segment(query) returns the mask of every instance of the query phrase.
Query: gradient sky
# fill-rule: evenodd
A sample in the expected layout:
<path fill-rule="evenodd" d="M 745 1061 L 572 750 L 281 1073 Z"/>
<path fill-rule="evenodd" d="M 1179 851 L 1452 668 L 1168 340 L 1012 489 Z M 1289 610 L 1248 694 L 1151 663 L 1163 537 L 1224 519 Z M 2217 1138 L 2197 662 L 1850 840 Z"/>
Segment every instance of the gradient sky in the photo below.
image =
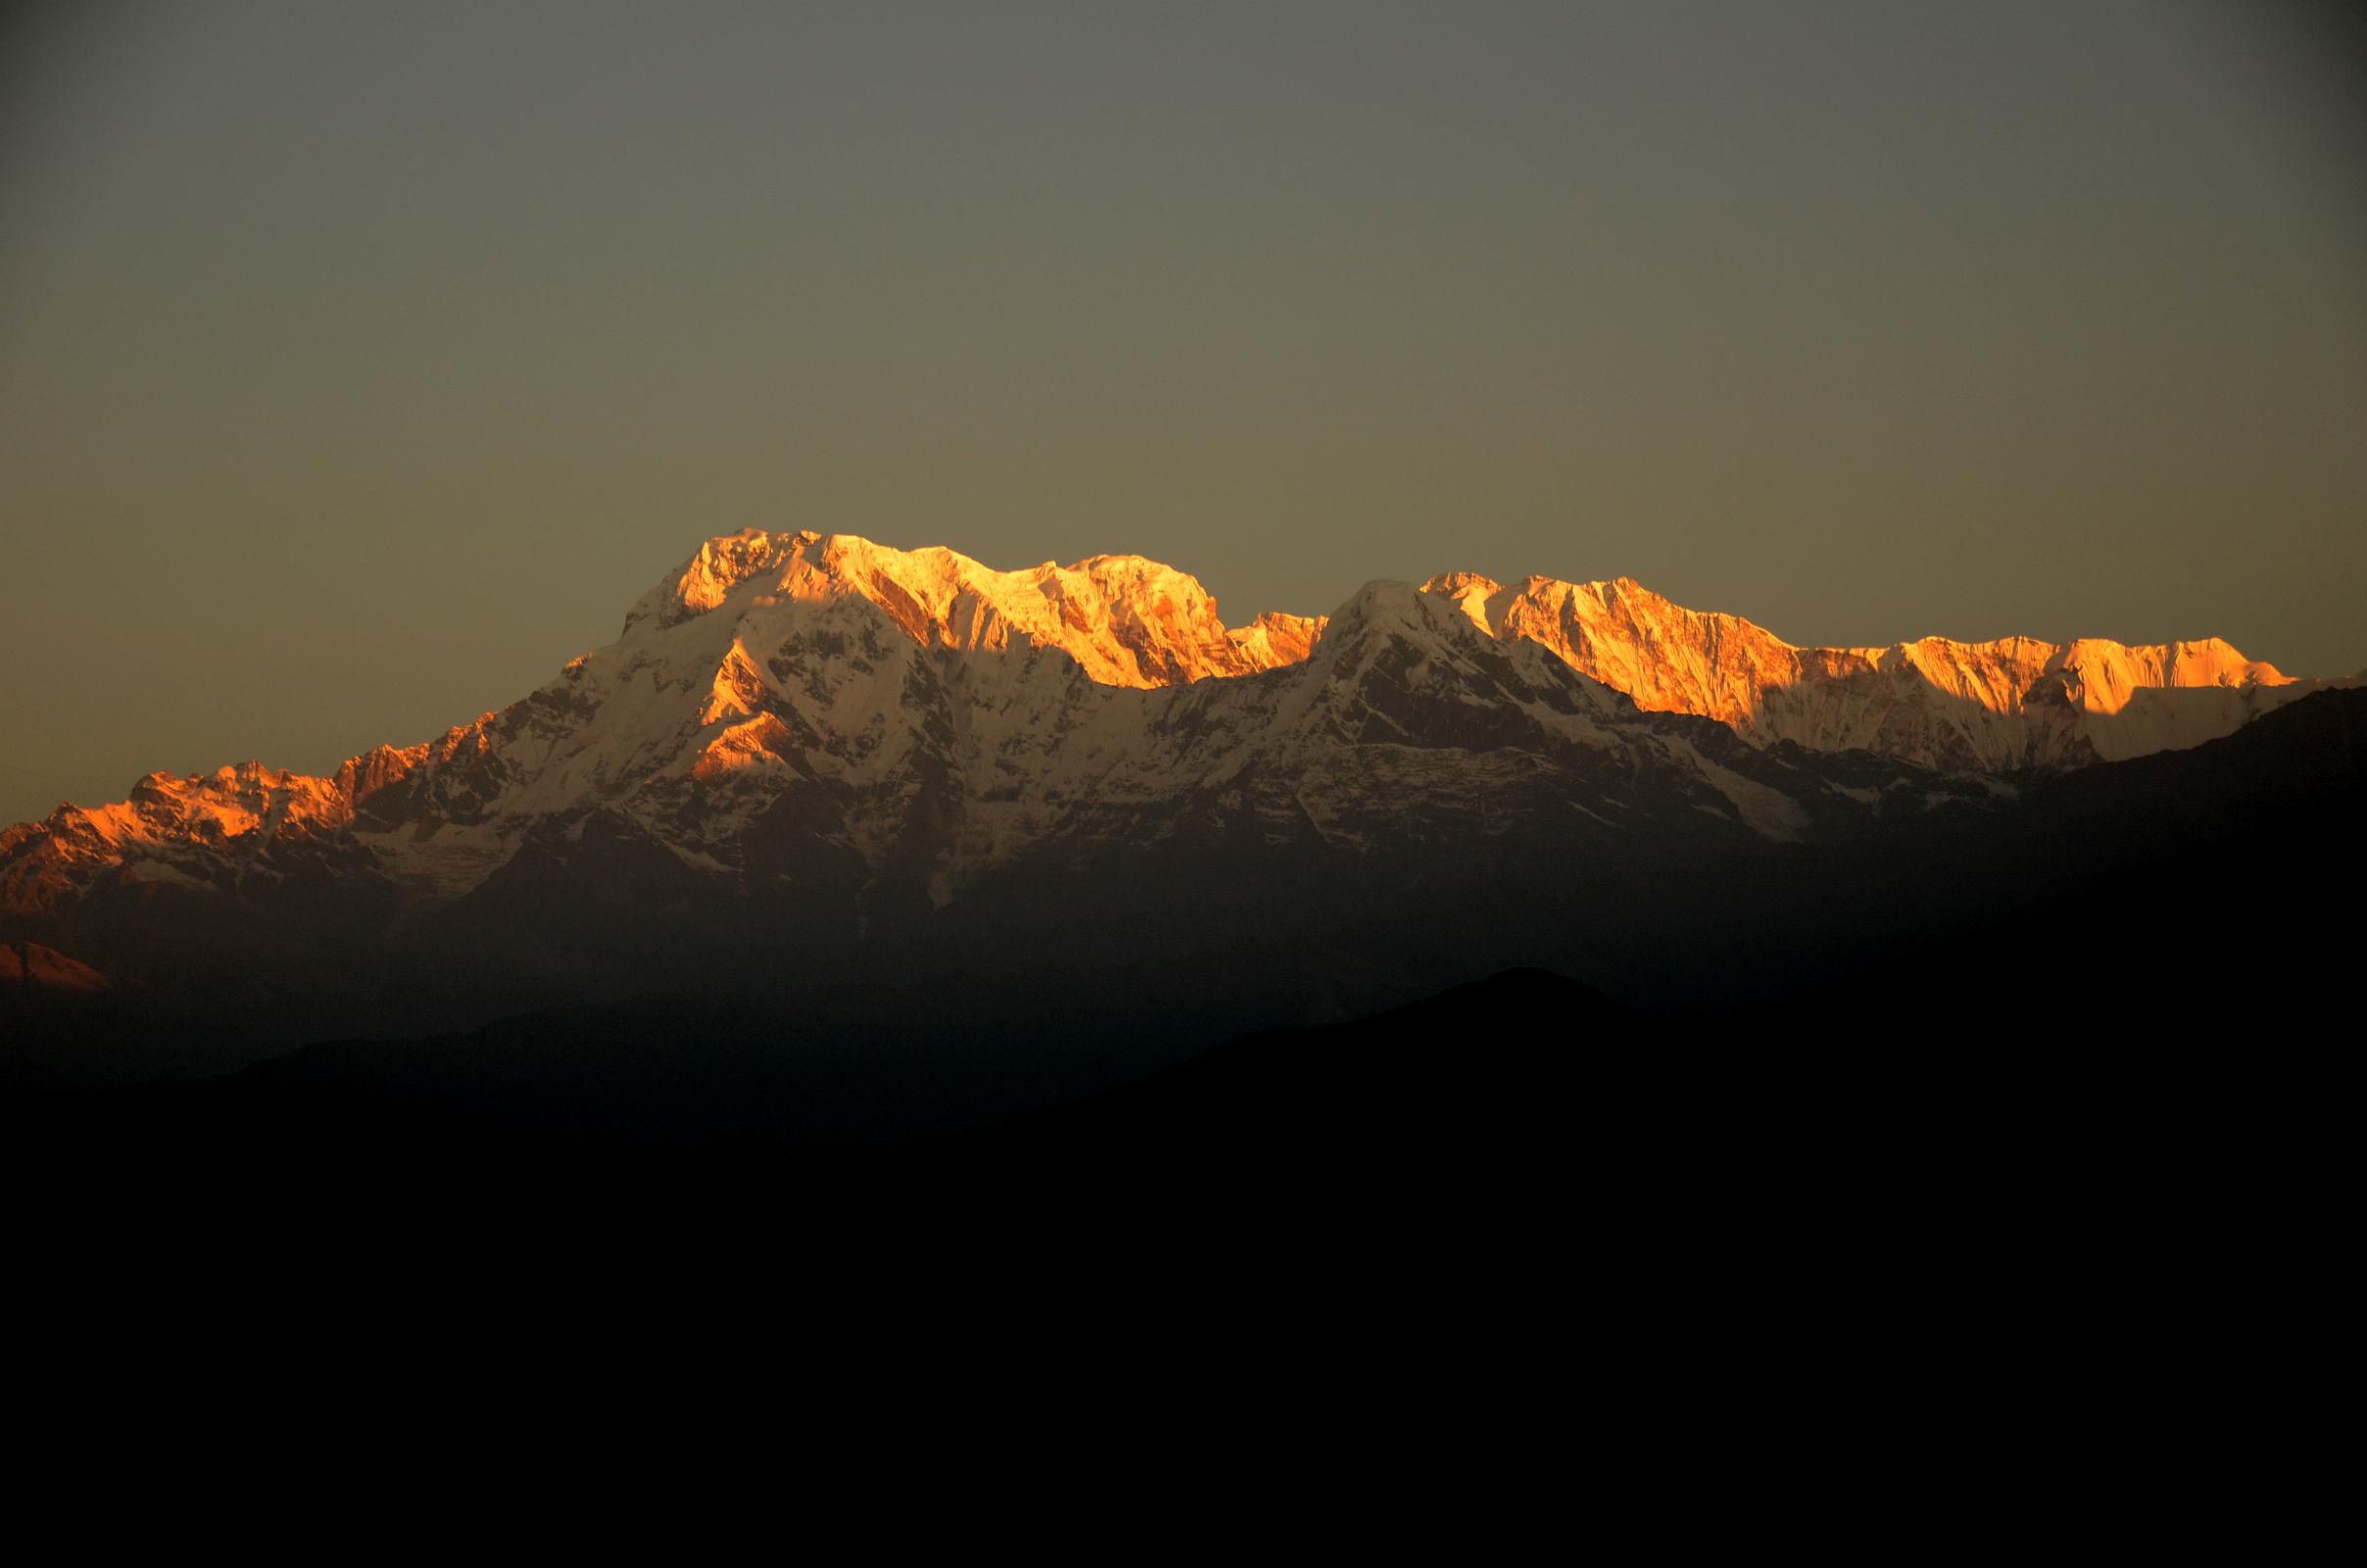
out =
<path fill-rule="evenodd" d="M 248 756 L 316 771 L 377 741 L 412 742 L 520 696 L 616 632 L 630 601 L 708 535 L 759 524 L 950 545 L 1001 567 L 1135 550 L 1198 573 L 1236 620 L 1264 609 L 1324 612 L 1371 577 L 1632 575 L 1691 606 L 1743 612 L 1796 642 L 1879 643 L 1925 634 L 2227 638 L 2298 673 L 2367 666 L 2367 136 L 2356 38 L 2312 7 L 2096 0 L 1964 4 L 617 5 L 82 5 L 9 11 L 0 77 L 0 822 Z"/>

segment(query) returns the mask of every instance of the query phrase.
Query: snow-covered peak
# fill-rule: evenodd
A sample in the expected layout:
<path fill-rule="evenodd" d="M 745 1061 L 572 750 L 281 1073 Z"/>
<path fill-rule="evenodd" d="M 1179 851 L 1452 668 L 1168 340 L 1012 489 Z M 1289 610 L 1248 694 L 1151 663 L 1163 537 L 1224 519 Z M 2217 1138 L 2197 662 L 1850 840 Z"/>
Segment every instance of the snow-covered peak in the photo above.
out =
<path fill-rule="evenodd" d="M 1218 618 L 1215 601 L 1193 575 L 1136 555 L 1100 555 L 1063 566 L 1050 561 L 1032 568 L 999 570 L 943 546 L 904 551 L 853 535 L 750 531 L 709 540 L 638 603 L 626 618 L 626 636 L 724 611 L 756 613 L 786 601 L 810 602 L 856 598 L 877 607 L 918 645 L 931 648 L 998 650 L 1019 642 L 1065 651 L 1097 683 L 1143 688 L 1182 684 L 1209 677 L 1250 673 L 1304 659 L 1321 623 L 1312 617 L 1266 615 L 1233 631 Z"/>

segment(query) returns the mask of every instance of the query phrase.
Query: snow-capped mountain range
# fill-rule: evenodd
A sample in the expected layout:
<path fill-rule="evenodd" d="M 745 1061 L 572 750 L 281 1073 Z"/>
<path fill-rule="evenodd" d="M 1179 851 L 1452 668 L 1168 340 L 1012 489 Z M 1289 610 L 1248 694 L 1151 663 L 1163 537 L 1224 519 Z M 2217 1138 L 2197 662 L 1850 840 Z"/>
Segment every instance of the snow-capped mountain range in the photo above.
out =
<path fill-rule="evenodd" d="M 1511 589 L 1471 574 L 1455 572 L 1425 585 L 1460 605 L 1478 627 L 1504 639 L 1536 641 L 1590 676 L 1631 696 L 1645 709 L 1715 717 L 1757 745 L 1789 740 L 1821 751 L 1861 749 L 1941 769 L 2006 771 L 2112 760 L 2201 744 L 2329 683 L 2294 679 L 2216 639 L 2135 647 L 2097 638 L 2055 644 L 2022 636 L 1970 644 L 1940 637 L 1873 648 L 1799 648 L 1735 615 L 1689 611 L 1626 578 L 1581 585 L 1534 577 Z"/>
<path fill-rule="evenodd" d="M 899 551 L 851 536 L 749 531 L 710 540 L 632 606 L 617 642 L 577 659 L 535 694 L 423 744 L 374 749 L 319 777 L 244 763 L 202 776 L 148 775 L 123 803 L 60 810 L 0 834 L 0 908 L 18 937 L 46 938 L 81 905 L 160 885 L 253 905 L 319 882 L 366 884 L 388 912 L 461 901 L 528 859 L 612 832 L 647 843 L 694 878 L 783 884 L 904 882 L 943 906 L 971 880 L 1033 853 L 1218 829 L 1355 852 L 1417 824 L 1436 838 L 1503 836 L 1538 826 L 1615 838 L 1800 840 L 1851 831 L 1876 815 L 2010 799 L 2013 775 L 2199 744 L 2314 689 L 2215 640 L 2136 648 L 2098 641 L 1919 642 L 1873 649 L 1798 649 L 1740 617 L 1685 610 L 1630 581 L 1500 583 L 1461 572 L 1421 585 L 1372 582 L 1324 618 L 1270 613 L 1229 628 L 1194 577 L 1135 556 L 1000 572 L 946 548 Z"/>

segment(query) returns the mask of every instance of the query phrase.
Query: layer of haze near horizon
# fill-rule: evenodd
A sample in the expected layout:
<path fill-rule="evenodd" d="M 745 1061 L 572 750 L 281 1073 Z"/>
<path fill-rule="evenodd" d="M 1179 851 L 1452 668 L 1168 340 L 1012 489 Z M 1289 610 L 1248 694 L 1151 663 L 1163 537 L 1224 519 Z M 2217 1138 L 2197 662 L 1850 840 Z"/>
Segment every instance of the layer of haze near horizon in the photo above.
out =
<path fill-rule="evenodd" d="M 2096 634 L 2136 642 L 2218 634 L 2299 674 L 2367 666 L 2367 226 L 2356 58 L 2327 12 L 2277 4 L 797 5 L 248 4 L 14 8 L 0 44 L 0 823 L 246 757 L 316 771 L 379 741 L 411 742 L 518 698 L 616 631 L 628 603 L 707 536 L 758 524 L 951 545 L 999 567 L 1136 551 L 1198 573 L 1229 616 L 1328 610 L 1371 577 L 1631 575 L 1691 607 L 1741 612 L 1797 643 Z"/>

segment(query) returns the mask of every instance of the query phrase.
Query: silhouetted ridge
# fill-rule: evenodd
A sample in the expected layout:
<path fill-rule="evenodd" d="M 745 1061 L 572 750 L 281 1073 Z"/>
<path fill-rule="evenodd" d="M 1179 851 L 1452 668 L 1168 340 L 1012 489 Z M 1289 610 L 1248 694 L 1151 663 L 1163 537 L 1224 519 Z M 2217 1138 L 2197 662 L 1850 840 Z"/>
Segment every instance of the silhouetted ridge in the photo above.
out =
<path fill-rule="evenodd" d="M 1114 1180 L 1232 1181 L 1256 1172 L 1274 1177 L 1355 1164 L 1360 1179 L 1409 1179 L 1426 1166 L 1482 1164 L 1541 1156 L 1573 1113 L 1572 1092 L 1585 1075 L 1631 1048 L 1635 1015 L 1596 990 L 1542 969 L 1525 968 L 1464 985 L 1391 1012 L 1327 1027 L 1269 1031 L 1230 1042 L 1143 1080 L 1060 1109 L 1035 1113 L 939 1152 L 957 1165 L 1051 1172 L 1093 1170 Z"/>

